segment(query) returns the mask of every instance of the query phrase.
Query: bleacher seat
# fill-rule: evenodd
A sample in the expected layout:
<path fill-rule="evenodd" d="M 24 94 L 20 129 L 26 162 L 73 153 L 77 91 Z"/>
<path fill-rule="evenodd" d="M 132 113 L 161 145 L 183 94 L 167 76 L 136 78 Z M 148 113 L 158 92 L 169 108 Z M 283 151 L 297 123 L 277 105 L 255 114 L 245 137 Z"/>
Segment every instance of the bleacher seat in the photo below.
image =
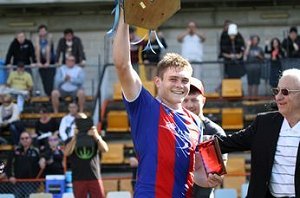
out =
<path fill-rule="evenodd" d="M 142 81 L 143 85 L 145 88 L 146 89 L 150 92 L 152 96 L 156 96 L 156 87 L 153 81 L 143 81 L 143 83 Z"/>
<path fill-rule="evenodd" d="M 106 131 L 109 132 L 128 132 L 129 130 L 129 123 L 128 116 L 126 112 L 127 111 L 116 111 L 112 110 L 114 111 L 109 111 L 107 115 L 107 127 Z"/>
<path fill-rule="evenodd" d="M 0 194 L 0 198 L 15 198 L 15 195 L 13 194 Z"/>
<path fill-rule="evenodd" d="M 241 193 L 241 185 L 245 183 L 246 182 L 246 178 L 245 173 L 246 175 L 245 166 L 245 161 L 244 157 L 235 157 L 229 156 L 228 158 L 227 167 L 226 165 L 227 175 L 224 177 L 223 182 L 223 187 L 226 188 L 232 188 L 236 190 L 239 196 Z"/>
<path fill-rule="evenodd" d="M 215 198 L 235 198 L 239 197 L 237 195 L 237 193 L 235 189 L 228 189 L 225 188 L 221 189 L 216 189 L 214 192 Z"/>
<path fill-rule="evenodd" d="M 102 153 L 102 157 L 101 162 L 103 164 L 122 164 L 124 161 L 124 144 L 118 143 L 110 143 L 112 144 L 108 144 L 109 150 L 108 152 L 104 153 Z"/>
<path fill-rule="evenodd" d="M 122 96 L 121 85 L 118 81 L 117 83 L 114 83 L 113 88 L 113 100 L 122 100 Z"/>
<path fill-rule="evenodd" d="M 223 79 L 222 82 L 222 97 L 234 97 L 234 98 L 238 97 L 242 97 L 242 81 L 239 79 Z"/>
<path fill-rule="evenodd" d="M 107 194 L 107 198 L 131 198 L 131 193 L 128 191 L 113 191 L 115 192 L 110 192 Z"/>
<path fill-rule="evenodd" d="M 103 179 L 103 183 L 104 189 L 106 193 L 114 191 L 117 191 L 118 189 L 118 180 L 116 179 Z"/>
<path fill-rule="evenodd" d="M 223 108 L 222 111 L 222 128 L 226 130 L 237 129 L 241 129 L 244 127 L 243 116 L 243 109 L 241 108 Z"/>
<path fill-rule="evenodd" d="M 31 193 L 29 196 L 29 198 L 53 198 L 53 197 L 51 193 Z"/>
<path fill-rule="evenodd" d="M 133 191 L 132 186 L 132 180 L 130 179 L 120 179 L 120 191 L 127 191 L 131 192 Z"/>

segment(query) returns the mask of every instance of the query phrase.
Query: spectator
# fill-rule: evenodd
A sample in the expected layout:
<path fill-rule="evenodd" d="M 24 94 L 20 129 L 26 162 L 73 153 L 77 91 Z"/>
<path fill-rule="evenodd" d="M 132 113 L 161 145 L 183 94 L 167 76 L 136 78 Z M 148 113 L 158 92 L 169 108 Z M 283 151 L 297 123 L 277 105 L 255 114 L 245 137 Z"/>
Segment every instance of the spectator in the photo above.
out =
<path fill-rule="evenodd" d="M 113 45 L 113 58 L 117 74 L 122 87 L 125 105 L 130 118 L 131 130 L 134 146 L 137 155 L 138 163 L 137 182 L 135 186 L 135 197 L 188 197 L 192 192 L 192 186 L 194 181 L 206 187 L 212 187 L 220 184 L 220 176 L 213 174 L 206 175 L 200 159 L 195 155 L 201 128 L 200 119 L 182 108 L 181 104 L 189 89 L 189 84 L 192 73 L 192 68 L 188 61 L 177 54 L 172 53 L 166 54 L 158 64 L 158 74 L 154 80 L 158 90 L 158 95 L 155 99 L 142 85 L 141 80 L 133 68 L 130 61 L 129 26 L 124 23 L 124 13 L 122 9 L 121 10 L 116 36 Z"/>
<path fill-rule="evenodd" d="M 37 61 L 37 66 L 39 67 L 39 71 L 43 85 L 44 90 L 47 95 L 50 96 L 53 89 L 53 84 L 55 73 L 55 69 L 54 67 L 50 67 L 49 68 L 50 64 L 54 64 L 55 61 L 54 46 L 52 38 L 52 35 L 48 33 L 46 25 L 40 25 L 38 28 L 38 35 L 35 40 L 35 53 Z"/>
<path fill-rule="evenodd" d="M 277 86 L 280 75 L 282 71 L 282 67 L 281 60 L 284 56 L 284 53 L 281 47 L 281 43 L 279 39 L 277 38 L 273 38 L 271 41 L 271 47 L 269 50 L 269 41 L 266 41 L 265 52 L 265 53 L 270 54 L 270 75 L 269 82 L 271 86 L 273 88 Z"/>
<path fill-rule="evenodd" d="M 296 27 L 291 27 L 289 33 L 288 37 L 283 40 L 282 45 L 282 46 L 285 51 L 286 57 L 289 58 L 300 58 L 300 37 L 298 36 L 298 32 Z"/>
<path fill-rule="evenodd" d="M 151 33 L 150 43 L 153 50 L 153 51 L 149 49 L 150 50 L 144 50 L 142 54 L 144 63 L 145 65 L 145 72 L 147 76 L 147 80 L 153 80 L 154 76 L 156 76 L 157 70 L 157 64 L 160 60 L 161 56 L 161 52 L 162 50 L 156 38 L 155 34 Z M 162 32 L 158 32 L 158 34 L 157 35 L 161 43 L 164 47 L 166 50 L 167 46 L 167 45 L 163 36 Z"/>
<path fill-rule="evenodd" d="M 25 33 L 22 31 L 18 32 L 17 31 L 16 37 L 12 42 L 9 47 L 6 57 L 5 65 L 16 65 L 20 62 L 22 62 L 26 65 L 30 65 L 34 66 L 35 62 L 36 64 L 36 59 L 32 42 L 30 40 L 26 39 Z"/>
<path fill-rule="evenodd" d="M 136 72 L 139 73 L 139 65 L 140 59 L 139 54 L 141 50 L 141 49 L 144 45 L 144 41 L 136 34 L 136 28 L 131 26 L 129 30 L 130 35 L 129 37 L 131 45 L 130 46 L 130 55 L 133 67 Z"/>
<path fill-rule="evenodd" d="M 84 114 L 80 113 L 79 117 L 75 121 L 77 129 L 75 134 L 72 138 L 70 142 L 66 144 L 65 151 L 65 155 L 69 158 L 71 166 L 73 186 L 75 198 L 80 198 L 87 197 L 88 193 L 92 197 L 104 198 L 105 197 L 103 185 L 101 178 L 99 152 L 108 152 L 108 145 L 102 138 L 99 134 L 97 130 L 93 125 L 93 121 Z M 84 156 L 80 154 L 84 149 L 86 155 Z"/>
<path fill-rule="evenodd" d="M 41 154 L 41 158 L 40 162 L 45 168 L 44 175 L 60 175 L 64 174 L 64 163 L 63 165 L 64 154 L 60 146 L 59 145 L 59 139 L 57 135 L 58 134 L 52 134 L 48 139 L 48 145 L 45 149 Z"/>
<path fill-rule="evenodd" d="M 59 129 L 59 135 L 61 139 L 65 142 L 66 141 L 70 138 L 74 136 L 75 124 L 75 118 L 77 117 L 78 113 L 78 107 L 76 103 L 70 103 L 68 106 L 69 114 L 63 117 L 60 124 Z"/>
<path fill-rule="evenodd" d="M 258 87 L 260 83 L 261 74 L 261 70 L 264 59 L 264 55 L 263 50 L 262 48 L 258 46 L 260 41 L 260 39 L 258 35 L 254 35 L 252 36 L 251 36 L 249 41 L 248 41 L 244 56 L 245 56 L 246 64 L 246 70 L 248 82 L 248 96 L 252 97 L 254 96 L 258 96 Z"/>
<path fill-rule="evenodd" d="M 227 136 L 218 137 L 222 153 L 238 151 L 251 151 L 251 173 L 247 197 L 256 198 L 291 197 L 300 198 L 300 168 L 299 164 L 300 154 L 300 146 L 299 142 L 300 138 L 300 69 L 290 69 L 284 71 L 278 83 L 278 88 L 274 88 L 273 92 L 278 109 L 278 111 L 258 114 L 253 123 L 245 129 Z"/>
<path fill-rule="evenodd" d="M 40 110 L 40 116 L 39 120 L 36 121 L 35 126 L 35 132 L 38 137 L 38 146 L 42 151 L 47 145 L 47 141 L 48 137 L 54 134 L 58 135 L 58 132 L 59 126 L 55 119 L 53 118 L 51 118 L 51 116 L 45 107 L 41 107 Z"/>
<path fill-rule="evenodd" d="M 192 63 L 193 69 L 193 76 L 197 78 L 201 78 L 201 65 L 197 64 L 198 63 L 193 64 L 193 62 L 202 62 L 203 60 L 203 42 L 205 42 L 206 38 L 204 34 L 199 32 L 198 32 L 197 28 L 196 23 L 191 21 L 188 24 L 186 31 L 181 33 L 177 38 L 178 42 L 182 43 L 181 54 L 182 56 Z"/>
<path fill-rule="evenodd" d="M 85 66 L 86 59 L 83 46 L 80 38 L 74 35 L 74 31 L 72 29 L 68 28 L 64 30 L 64 37 L 59 40 L 56 53 L 56 63 L 59 64 L 66 64 L 66 58 L 67 60 L 68 56 L 72 56 L 75 57 L 75 63 L 81 66 Z"/>
<path fill-rule="evenodd" d="M 225 64 L 224 65 L 224 77 L 227 78 L 241 78 L 245 73 L 245 68 L 243 62 L 243 56 L 245 48 L 244 40 L 242 36 L 238 36 L 238 29 L 236 24 L 230 24 L 228 28 L 228 36 L 226 40 L 225 38 L 222 44 L 221 49 L 222 57 L 224 57 Z"/>
<path fill-rule="evenodd" d="M 21 121 L 20 120 L 20 113 L 19 113 L 17 105 L 13 103 L 12 97 L 10 95 L 6 95 L 5 97 L 4 95 L 4 100 L 1 106 L 0 107 L 0 131 L 1 133 L 6 130 L 8 129 L 10 132 L 12 138 L 12 143 L 15 147 L 18 145 L 19 141 L 20 134 L 24 131 L 24 127 Z"/>
<path fill-rule="evenodd" d="M 31 137 L 29 133 L 25 131 L 21 133 L 20 138 L 20 145 L 15 149 L 12 157 L 9 161 L 7 175 L 11 183 L 15 184 L 14 195 L 18 198 L 24 197 L 28 197 L 31 193 L 35 192 L 39 184 L 34 182 L 30 183 L 26 182 L 17 182 L 17 179 L 31 179 L 35 178 L 39 176 L 39 170 L 45 168 L 41 166 L 43 165 L 39 165 L 39 153 L 38 149 L 32 146 L 32 141 Z"/>
<path fill-rule="evenodd" d="M 223 129 L 218 125 L 212 121 L 208 118 L 204 116 L 203 112 L 203 108 L 205 104 L 206 100 L 206 98 L 204 95 L 205 91 L 203 85 L 201 81 L 197 79 L 192 77 L 191 80 L 190 89 L 189 93 L 185 98 L 182 104 L 184 108 L 188 109 L 196 115 L 200 116 L 199 117 L 202 121 L 204 125 L 203 135 L 215 135 L 217 134 L 225 136 L 226 135 Z M 195 184 L 194 183 L 193 192 L 193 197 L 196 198 L 209 198 L 213 193 L 213 189 L 211 188 L 207 188 L 201 187 Z M 227 160 L 227 155 L 223 155 L 224 162 L 225 161 Z"/>
<path fill-rule="evenodd" d="M 66 65 L 64 65 L 58 68 L 55 77 L 54 88 L 55 88 L 52 92 L 51 97 L 54 113 L 58 113 L 59 107 L 59 98 L 61 97 L 65 98 L 63 97 L 71 96 L 73 100 L 74 98 L 78 97 L 79 108 L 80 112 L 83 112 L 84 108 L 85 98 L 85 94 L 83 89 L 83 85 L 85 78 L 84 72 L 82 68 L 76 65 L 75 61 L 75 57 L 71 55 L 67 57 Z"/>
<path fill-rule="evenodd" d="M 15 71 L 10 72 L 7 82 L 8 87 L 12 88 L 12 93 L 16 95 L 17 95 L 17 103 L 19 111 L 20 112 L 24 111 L 23 110 L 25 99 L 27 99 L 30 97 L 30 93 L 33 87 L 33 82 L 30 73 L 26 72 L 24 68 L 25 66 L 23 62 L 19 62 L 17 66 L 17 70 Z"/>

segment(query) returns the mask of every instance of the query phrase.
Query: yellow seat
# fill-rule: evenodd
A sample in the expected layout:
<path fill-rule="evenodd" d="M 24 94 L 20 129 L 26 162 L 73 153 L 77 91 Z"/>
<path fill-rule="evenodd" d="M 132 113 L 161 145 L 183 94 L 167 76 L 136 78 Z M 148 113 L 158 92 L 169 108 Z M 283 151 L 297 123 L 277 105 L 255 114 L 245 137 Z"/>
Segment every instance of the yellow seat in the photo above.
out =
<path fill-rule="evenodd" d="M 110 132 L 128 132 L 129 130 L 129 125 L 128 116 L 126 112 L 127 111 L 109 111 L 107 115 L 107 131 Z"/>
<path fill-rule="evenodd" d="M 116 179 L 103 179 L 103 184 L 105 192 L 105 194 L 109 193 L 107 192 L 116 191 L 118 190 L 118 180 Z"/>
<path fill-rule="evenodd" d="M 118 82 L 119 83 L 115 83 L 113 86 L 113 100 L 122 100 L 122 93 L 121 84 Z"/>
<path fill-rule="evenodd" d="M 222 97 L 242 97 L 242 81 L 239 79 L 226 79 L 222 80 Z"/>
<path fill-rule="evenodd" d="M 133 180 L 129 179 L 120 179 L 120 191 L 127 191 L 131 192 L 133 191 L 132 187 L 132 183 L 131 181 Z"/>
<path fill-rule="evenodd" d="M 109 149 L 109 151 L 105 153 L 102 153 L 102 158 L 101 163 L 104 164 L 120 164 L 124 163 L 124 145 L 122 144 L 116 143 L 112 143 L 108 145 Z"/>
<path fill-rule="evenodd" d="M 242 184 L 246 182 L 246 177 L 245 162 L 245 158 L 243 157 L 234 157 L 230 156 L 228 157 L 227 166 L 226 164 L 227 175 L 225 175 L 223 182 L 223 187 L 226 188 L 233 188 L 237 190 L 239 196 L 240 194 L 240 188 Z"/>
<path fill-rule="evenodd" d="M 235 129 L 241 129 L 244 127 L 243 120 L 243 109 L 241 108 L 223 108 L 222 111 L 222 128 L 226 130 Z"/>
<path fill-rule="evenodd" d="M 144 80 L 143 85 L 145 88 L 146 89 L 150 92 L 152 96 L 156 96 L 156 89 L 155 85 L 153 81 L 145 81 Z"/>

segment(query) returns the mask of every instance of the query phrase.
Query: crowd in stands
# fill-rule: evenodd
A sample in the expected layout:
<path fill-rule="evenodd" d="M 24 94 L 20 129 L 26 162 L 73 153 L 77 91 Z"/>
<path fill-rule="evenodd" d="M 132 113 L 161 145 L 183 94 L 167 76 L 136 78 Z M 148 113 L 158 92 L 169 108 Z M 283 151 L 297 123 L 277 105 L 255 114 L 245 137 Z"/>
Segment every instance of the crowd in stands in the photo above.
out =
<path fill-rule="evenodd" d="M 87 64 L 83 46 L 80 38 L 74 35 L 74 31 L 69 28 L 64 31 L 64 35 L 59 41 L 56 50 L 50 33 L 45 25 L 39 25 L 38 34 L 34 41 L 27 39 L 23 31 L 18 32 L 8 48 L 5 64 L 10 71 L 5 86 L 0 86 L 0 144 L 7 144 L 8 140 L 2 137 L 3 131 L 9 131 L 14 149 L 11 157 L 6 164 L 4 172 L 0 174 L 0 178 L 7 178 L 11 183 L 16 183 L 16 179 L 44 177 L 49 174 L 63 174 L 66 167 L 63 162 L 64 154 L 61 146 L 67 145 L 71 140 L 76 141 L 75 118 L 84 111 L 85 101 L 85 93 L 83 87 L 85 79 L 84 66 Z M 283 68 L 283 58 L 291 68 L 300 64 L 300 38 L 296 27 L 291 27 L 288 36 L 282 40 L 278 38 L 265 41 L 265 46 L 261 48 L 259 35 L 252 35 L 247 42 L 238 30 L 238 26 L 227 19 L 224 24 L 224 28 L 220 38 L 220 52 L 219 57 L 224 60 L 224 78 L 240 78 L 246 74 L 248 82 L 248 96 L 257 96 L 260 82 L 262 65 L 268 58 L 270 65 L 270 77 L 269 82 L 271 87 L 276 87 Z M 194 70 L 194 77 L 200 79 L 202 74 L 203 49 L 206 36 L 198 30 L 195 22 L 189 22 L 186 30 L 176 37 L 182 46 L 182 56 L 191 62 Z M 45 94 L 51 98 L 52 110 L 43 106 L 39 108 L 40 117 L 35 124 L 35 137 L 26 130 L 26 124 L 20 119 L 20 115 L 23 111 L 25 101 L 30 99 L 33 94 L 34 80 L 32 76 L 32 67 L 37 67 L 41 78 Z M 157 66 L 162 52 L 159 42 L 167 49 L 167 43 L 162 33 L 158 32 L 157 37 L 154 33 L 150 39 L 151 48 L 155 53 L 150 50 L 142 52 L 142 62 L 145 66 L 147 80 L 152 80 L 156 73 Z M 137 36 L 135 28 L 130 28 L 131 53 L 131 61 L 134 69 L 139 73 L 139 49 L 146 47 L 147 41 L 140 42 L 141 38 Z M 59 113 L 60 98 L 64 97 L 71 96 L 73 102 L 68 105 L 68 114 L 63 117 L 60 123 L 50 116 L 50 112 Z M 92 133 L 99 151 L 108 151 L 107 145 L 96 133 Z M 22 192 L 22 183 L 18 183 L 15 190 L 16 194 L 28 194 L 31 192 Z M 99 183 L 101 194 L 103 194 L 102 183 Z M 67 155 L 73 155 L 74 147 Z M 73 163 L 79 161 L 74 155 Z M 96 170 L 97 180 L 100 173 Z M 93 160 L 99 163 L 99 158 Z"/>

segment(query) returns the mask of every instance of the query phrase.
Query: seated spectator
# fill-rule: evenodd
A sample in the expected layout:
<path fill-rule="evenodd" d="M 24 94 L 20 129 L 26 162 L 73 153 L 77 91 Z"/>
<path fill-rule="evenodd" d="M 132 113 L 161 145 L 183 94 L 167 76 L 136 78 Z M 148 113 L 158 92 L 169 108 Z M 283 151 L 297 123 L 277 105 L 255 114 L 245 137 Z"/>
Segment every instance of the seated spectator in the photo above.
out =
<path fill-rule="evenodd" d="M 25 66 L 23 62 L 19 62 L 18 65 L 17 70 L 15 71 L 10 72 L 7 82 L 7 86 L 11 88 L 12 88 L 11 93 L 12 94 L 17 96 L 17 103 L 19 111 L 20 113 L 21 111 L 22 113 L 25 100 L 26 98 L 27 100 L 30 96 L 30 93 L 32 89 L 33 85 L 33 83 L 31 75 L 27 72 L 26 72 L 24 68 Z"/>
<path fill-rule="evenodd" d="M 38 35 L 35 40 L 35 53 L 37 61 L 37 66 L 39 67 L 39 71 L 45 93 L 49 96 L 50 96 L 53 89 L 53 84 L 56 68 L 54 67 L 49 67 L 50 64 L 54 64 L 55 61 L 54 46 L 52 38 L 52 35 L 48 33 L 46 25 L 40 25 L 38 28 Z"/>
<path fill-rule="evenodd" d="M 64 30 L 64 37 L 59 40 L 56 53 L 56 63 L 59 64 L 66 64 L 66 61 L 67 57 L 72 56 L 76 57 L 75 58 L 75 63 L 80 65 L 81 66 L 85 66 L 85 63 L 86 59 L 83 46 L 80 38 L 74 35 L 74 31 L 71 29 L 69 28 Z"/>
<path fill-rule="evenodd" d="M 15 185 L 14 190 L 14 195 L 17 197 L 28 197 L 30 193 L 36 192 L 37 186 L 38 188 L 39 183 L 31 182 L 32 183 L 24 182 L 17 182 L 17 179 L 30 179 L 39 177 L 40 169 L 43 169 L 42 165 L 39 165 L 39 159 L 40 161 L 39 153 L 38 149 L 32 146 L 32 140 L 30 134 L 25 131 L 20 134 L 20 144 L 15 150 L 12 155 L 12 156 L 8 162 L 8 170 L 6 174 L 9 179 L 9 181 Z"/>
<path fill-rule="evenodd" d="M 54 113 L 58 113 L 59 105 L 59 99 L 60 97 L 64 97 L 71 96 L 74 100 L 74 98 L 78 97 L 79 107 L 80 112 L 83 112 L 85 100 L 85 94 L 83 89 L 83 85 L 85 77 L 84 72 L 82 68 L 76 65 L 74 56 L 71 56 L 67 57 L 66 65 L 64 65 L 57 69 L 56 75 L 55 76 L 55 80 L 54 84 L 55 90 L 52 91 L 51 97 Z"/>
<path fill-rule="evenodd" d="M 5 65 L 16 65 L 20 62 L 22 62 L 26 65 L 33 65 L 36 63 L 36 59 L 32 42 L 30 40 L 26 39 L 25 33 L 22 31 L 21 31 L 16 34 L 16 38 L 12 41 L 9 47 L 6 57 Z"/>
<path fill-rule="evenodd" d="M 77 117 L 78 113 L 78 107 L 76 103 L 70 103 L 68 107 L 69 113 L 69 114 L 63 117 L 60 124 L 59 129 L 59 135 L 62 141 L 63 139 L 64 143 L 65 141 L 74 136 L 75 124 L 75 118 Z"/>
<path fill-rule="evenodd" d="M 50 115 L 45 107 L 41 107 L 40 110 L 40 119 L 36 121 L 35 126 L 35 132 L 38 137 L 37 138 L 38 142 L 37 142 L 40 149 L 40 150 L 44 150 L 43 149 L 47 144 L 48 137 L 49 137 L 54 134 L 58 135 L 58 131 L 59 127 L 58 122 L 57 124 L 56 119 L 50 117 L 52 116 Z"/>
<path fill-rule="evenodd" d="M 48 138 L 48 145 L 49 145 L 41 154 L 41 162 L 45 168 L 44 175 L 51 175 L 64 174 L 63 158 L 64 156 L 63 152 L 60 146 L 59 145 L 59 139 L 57 135 L 55 133 Z"/>
<path fill-rule="evenodd" d="M 20 134 L 24 131 L 24 127 L 21 121 L 20 120 L 20 114 L 17 105 L 14 103 L 13 102 L 12 97 L 9 95 L 5 95 L 4 98 L 2 105 L 0 107 L 0 131 L 1 133 L 6 130 L 9 130 L 12 138 L 12 144 L 16 146 L 18 145 L 19 141 Z"/>

